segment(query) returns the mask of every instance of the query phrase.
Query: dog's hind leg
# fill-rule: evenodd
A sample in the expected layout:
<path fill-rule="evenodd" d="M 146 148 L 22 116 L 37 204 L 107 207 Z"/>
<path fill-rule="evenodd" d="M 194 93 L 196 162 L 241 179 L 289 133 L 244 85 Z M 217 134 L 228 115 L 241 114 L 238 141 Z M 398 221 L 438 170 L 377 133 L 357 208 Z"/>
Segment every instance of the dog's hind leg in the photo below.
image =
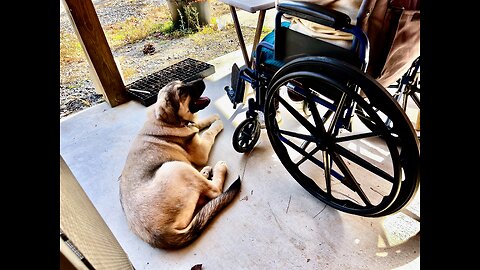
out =
<path fill-rule="evenodd" d="M 226 179 L 227 170 L 227 166 L 225 162 L 223 161 L 218 161 L 215 165 L 213 169 L 212 183 L 219 188 L 220 191 L 222 192 L 225 179 Z"/>

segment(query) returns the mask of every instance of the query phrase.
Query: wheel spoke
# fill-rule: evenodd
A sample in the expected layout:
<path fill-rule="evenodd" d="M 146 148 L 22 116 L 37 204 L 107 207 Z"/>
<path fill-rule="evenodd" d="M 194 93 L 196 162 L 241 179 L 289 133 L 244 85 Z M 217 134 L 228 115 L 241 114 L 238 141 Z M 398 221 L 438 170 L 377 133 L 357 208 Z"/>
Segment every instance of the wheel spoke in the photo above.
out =
<path fill-rule="evenodd" d="M 335 144 L 334 149 L 335 147 L 334 152 L 335 152 L 341 155 L 355 163 L 375 174 L 379 176 L 392 183 L 394 183 L 395 179 L 393 176 L 373 165 L 364 159 L 355 154 L 341 146 L 337 144 Z"/>
<path fill-rule="evenodd" d="M 284 137 L 283 136 L 279 136 L 282 142 L 283 142 L 288 145 L 296 151 L 301 154 L 306 158 L 318 166 L 323 169 L 325 169 L 323 162 L 322 162 L 313 156 L 314 152 L 318 152 L 317 148 L 316 148 L 310 153 L 308 153 L 295 144 Z M 345 177 L 333 170 L 332 169 L 331 174 L 331 175 L 340 180 L 341 180 Z M 299 167 L 300 163 L 296 166 Z"/>
<path fill-rule="evenodd" d="M 301 164 L 308 159 L 307 156 L 304 156 L 303 155 L 302 159 L 301 159 L 296 163 L 294 163 L 298 166 L 297 167 L 301 165 Z M 311 151 L 308 153 L 308 156 L 312 156 L 320 150 L 322 150 L 318 147 L 315 148 Z M 301 149 L 305 150 L 303 149 L 306 149 L 302 147 Z"/>
<path fill-rule="evenodd" d="M 328 151 L 323 151 L 323 159 L 325 167 L 324 171 L 325 173 L 325 177 L 327 193 L 329 195 L 331 195 L 331 159 L 329 154 Z"/>
<path fill-rule="evenodd" d="M 367 115 L 366 116 L 362 109 L 357 109 L 356 114 L 360 120 L 364 123 L 366 127 L 370 129 L 372 133 L 371 132 L 372 136 L 398 136 L 397 132 L 396 132 L 392 128 L 392 120 L 388 117 L 384 123 L 377 115 L 376 118 L 379 119 L 375 121 L 375 120 L 371 118 L 374 118 Z M 377 122 L 382 121 L 382 123 L 380 126 Z M 375 109 L 377 113 L 378 113 L 378 109 Z"/>
<path fill-rule="evenodd" d="M 343 183 L 348 187 L 357 193 L 364 202 L 368 207 L 372 206 L 371 202 L 361 188 L 359 183 L 358 183 L 353 175 L 346 165 L 343 160 L 337 153 L 333 152 L 332 152 L 331 156 L 333 160 L 337 165 L 344 175 L 345 175 Z"/>
<path fill-rule="evenodd" d="M 349 141 L 362 139 L 374 137 L 378 137 L 382 135 L 382 133 L 373 131 L 373 132 L 360 133 L 351 135 L 340 136 L 333 139 L 335 143 Z"/>
<path fill-rule="evenodd" d="M 304 141 L 301 146 L 302 149 L 304 150 L 309 146 L 311 142 L 309 141 Z"/>
<path fill-rule="evenodd" d="M 325 123 L 329 118 L 332 114 L 334 112 L 331 110 L 327 110 L 323 117 L 322 118 L 322 122 Z M 316 105 L 315 108 L 316 110 Z"/>
<path fill-rule="evenodd" d="M 311 134 L 315 136 L 319 136 L 320 135 L 318 129 L 317 129 L 294 108 L 285 100 L 281 97 L 279 96 L 277 97 L 279 101 L 290 113 L 295 118 L 300 122 L 300 124 L 304 126 Z"/>
<path fill-rule="evenodd" d="M 239 140 L 242 142 L 248 141 L 249 134 L 243 131 L 242 132 L 240 135 Z"/>
<path fill-rule="evenodd" d="M 418 108 L 420 108 L 420 101 L 419 97 L 415 94 L 417 93 L 412 93 L 411 96 L 412 99 L 415 103 Z"/>
<path fill-rule="evenodd" d="M 343 112 L 342 109 L 344 106 L 346 98 L 346 94 L 344 93 L 343 93 L 334 115 L 333 119 L 330 124 L 328 131 L 328 134 L 332 135 L 334 131 L 341 113 Z"/>
<path fill-rule="evenodd" d="M 254 126 L 253 124 L 250 124 L 246 125 L 246 126 L 243 133 L 247 134 L 251 134 L 253 130 Z"/>
<path fill-rule="evenodd" d="M 315 137 L 314 137 L 310 135 L 306 135 L 289 131 L 285 130 L 278 130 L 279 133 L 282 134 L 293 137 L 297 138 L 302 139 L 309 142 L 316 142 Z"/>
<path fill-rule="evenodd" d="M 309 108 L 312 115 L 315 123 L 317 127 L 321 134 L 325 134 L 326 132 L 324 126 L 324 122 L 322 118 L 321 118 L 317 108 L 316 103 L 313 99 L 313 97 L 309 89 L 306 89 L 306 99 L 308 103 Z"/>

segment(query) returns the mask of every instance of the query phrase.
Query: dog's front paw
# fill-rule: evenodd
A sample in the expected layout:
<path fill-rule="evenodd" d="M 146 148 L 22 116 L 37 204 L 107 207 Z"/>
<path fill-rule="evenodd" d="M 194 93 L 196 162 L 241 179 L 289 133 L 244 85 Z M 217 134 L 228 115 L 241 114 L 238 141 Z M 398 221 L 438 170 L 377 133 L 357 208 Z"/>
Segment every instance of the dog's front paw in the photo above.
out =
<path fill-rule="evenodd" d="M 212 122 L 212 123 L 216 121 L 216 120 L 220 120 L 220 115 L 218 114 L 214 114 L 211 116 Z"/>
<path fill-rule="evenodd" d="M 212 129 L 217 131 L 217 133 L 221 131 L 222 129 L 223 131 L 223 124 L 222 120 L 221 120 L 217 119 L 219 120 L 214 121 L 210 127 Z"/>
<path fill-rule="evenodd" d="M 206 123 L 207 121 L 206 126 L 210 126 L 211 125 L 216 121 L 220 120 L 220 118 L 219 114 L 214 114 L 210 115 L 206 120 L 205 118 Z"/>

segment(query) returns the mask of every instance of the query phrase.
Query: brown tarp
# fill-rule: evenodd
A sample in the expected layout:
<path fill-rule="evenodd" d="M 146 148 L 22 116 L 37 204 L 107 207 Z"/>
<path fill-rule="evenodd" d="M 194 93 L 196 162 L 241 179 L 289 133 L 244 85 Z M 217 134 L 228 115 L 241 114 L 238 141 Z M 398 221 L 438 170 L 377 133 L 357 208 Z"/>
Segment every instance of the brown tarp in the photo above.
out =
<path fill-rule="evenodd" d="M 379 81 L 384 87 L 389 86 L 402 76 L 408 69 L 416 58 L 420 56 L 420 0 L 365 0 L 362 4 L 359 11 L 357 19 L 357 25 L 361 27 L 366 33 L 370 41 L 370 57 L 367 72 Z"/>
<path fill-rule="evenodd" d="M 416 58 L 420 57 L 420 0 L 300 0 L 296 0 L 299 2 L 308 2 L 316 4 L 345 13 L 352 19 L 352 24 L 358 25 L 367 35 L 370 41 L 369 62 L 367 73 L 371 75 L 385 87 L 387 87 L 392 84 L 402 76 L 408 69 Z M 320 38 L 342 47 L 341 41 L 334 40 L 344 36 L 339 33 L 332 34 L 332 29 L 328 27 L 319 25 L 315 23 L 293 18 L 292 29 L 313 37 Z M 286 19 L 292 21 L 291 16 L 285 16 Z"/>

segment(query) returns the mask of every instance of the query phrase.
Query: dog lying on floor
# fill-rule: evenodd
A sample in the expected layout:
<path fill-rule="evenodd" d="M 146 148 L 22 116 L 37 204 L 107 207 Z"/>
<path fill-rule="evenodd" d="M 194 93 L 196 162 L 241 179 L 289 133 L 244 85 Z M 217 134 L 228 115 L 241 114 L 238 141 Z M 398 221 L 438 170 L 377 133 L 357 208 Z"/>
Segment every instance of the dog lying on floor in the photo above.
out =
<path fill-rule="evenodd" d="M 239 178 L 224 192 L 222 192 L 228 165 L 223 161 L 218 161 L 214 167 L 206 166 L 212 146 L 217 135 L 223 128 L 223 124 L 218 115 L 213 115 L 203 120 L 197 121 L 195 113 L 209 105 L 210 99 L 201 96 L 206 87 L 202 79 L 188 83 L 175 81 L 168 84 L 159 91 L 156 103 L 149 108 L 146 121 L 140 132 L 132 143 L 124 168 L 119 179 L 120 201 L 130 229 L 146 242 L 155 247 L 167 249 L 179 248 L 189 244 L 198 237 L 212 218 L 231 202 L 240 189 L 241 183 Z M 195 167 L 205 167 L 199 172 Z M 206 128 L 200 136 L 198 132 Z"/>

